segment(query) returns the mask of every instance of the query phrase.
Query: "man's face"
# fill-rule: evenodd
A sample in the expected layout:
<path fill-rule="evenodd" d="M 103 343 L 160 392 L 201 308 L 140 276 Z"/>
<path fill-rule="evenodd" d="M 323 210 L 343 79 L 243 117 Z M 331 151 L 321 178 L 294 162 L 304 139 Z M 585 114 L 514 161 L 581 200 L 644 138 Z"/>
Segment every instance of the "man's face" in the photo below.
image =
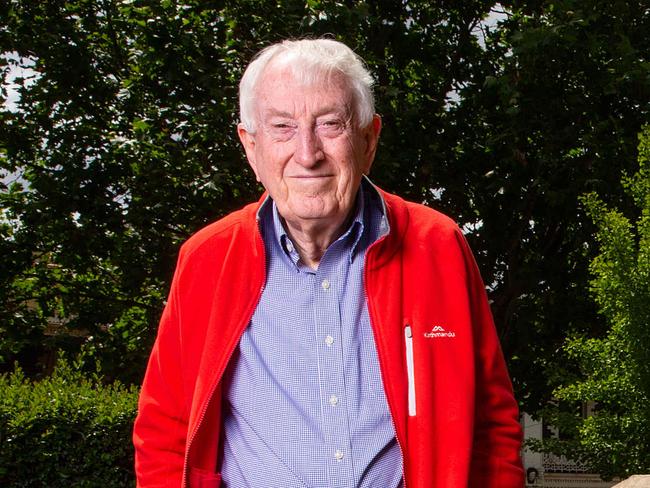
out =
<path fill-rule="evenodd" d="M 305 86 L 294 79 L 289 70 L 268 66 L 259 83 L 256 92 L 256 133 L 250 134 L 240 124 L 238 131 L 249 162 L 258 179 L 273 199 L 281 216 L 294 228 L 330 226 L 341 226 L 350 213 L 363 174 L 369 171 L 373 160 L 381 126 L 380 119 L 376 116 L 368 127 L 358 128 L 353 113 L 353 95 L 341 77 L 333 76 L 328 80 Z"/>

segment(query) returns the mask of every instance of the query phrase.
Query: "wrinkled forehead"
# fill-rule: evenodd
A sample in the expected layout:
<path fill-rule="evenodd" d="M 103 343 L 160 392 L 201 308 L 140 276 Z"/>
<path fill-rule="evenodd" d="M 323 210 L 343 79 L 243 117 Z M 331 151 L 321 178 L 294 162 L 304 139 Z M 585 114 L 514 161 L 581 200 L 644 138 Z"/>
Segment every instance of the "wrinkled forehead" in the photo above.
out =
<path fill-rule="evenodd" d="M 292 88 L 315 88 L 314 98 L 330 99 L 334 98 L 351 112 L 354 101 L 354 92 L 347 77 L 340 71 L 321 66 L 315 63 L 299 64 L 302 60 L 289 57 L 274 59 L 268 63 L 261 74 L 255 87 L 255 97 L 258 102 L 266 103 L 273 102 L 276 98 L 288 96 L 286 92 Z"/>

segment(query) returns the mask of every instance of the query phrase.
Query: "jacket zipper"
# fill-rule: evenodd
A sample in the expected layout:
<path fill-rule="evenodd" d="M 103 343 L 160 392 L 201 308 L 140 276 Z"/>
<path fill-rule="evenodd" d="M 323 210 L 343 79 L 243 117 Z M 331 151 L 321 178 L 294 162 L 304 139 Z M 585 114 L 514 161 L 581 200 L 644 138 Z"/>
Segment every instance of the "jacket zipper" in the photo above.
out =
<path fill-rule="evenodd" d="M 214 395 L 216 389 L 223 375 L 223 370 L 218 376 L 217 381 L 212 385 L 206 401 L 203 406 L 202 410 L 195 428 L 193 431 L 191 436 L 188 440 L 185 455 L 183 471 L 183 488 L 189 487 L 189 454 L 191 446 L 207 413 L 207 410 Z M 248 319 L 245 324 L 249 323 L 252 316 L 265 288 L 266 279 L 264 279 L 253 308 L 248 317 Z M 225 364 L 225 368 L 229 364 L 236 349 L 244 327 L 239 335 L 239 337 L 235 346 L 229 353 Z M 259 217 L 255 220 L 257 220 L 259 236 L 258 236 L 261 240 L 260 222 Z M 266 267 L 266 259 L 264 256 L 264 277 L 266 277 L 267 270 Z"/>
<path fill-rule="evenodd" d="M 367 291 L 368 256 L 371 250 L 376 247 L 384 240 L 385 240 L 388 234 L 382 236 L 368 247 L 364 260 L 363 279 L 364 280 L 363 287 L 364 296 L 365 300 L 368 305 L 368 309 L 371 326 L 373 330 L 373 334 L 376 339 L 375 328 L 373 321 L 373 314 L 371 310 L 373 306 L 368 298 Z M 403 488 L 407 488 L 406 475 L 406 460 L 405 451 L 399 438 L 397 431 L 394 412 L 393 413 L 394 406 L 391 404 L 388 393 L 385 387 L 386 397 L 391 415 L 396 435 L 395 436 L 396 442 L 401 454 L 402 460 L 402 472 Z M 384 374 L 384 367 L 382 367 L 382 363 L 383 357 L 375 339 L 380 365 L 380 371 L 382 378 L 382 383 L 386 385 Z M 388 219 L 386 208 L 382 197 L 381 198 L 384 214 Z"/>
<path fill-rule="evenodd" d="M 408 384 L 408 413 L 411 417 L 416 415 L 416 402 L 415 379 L 414 367 L 413 344 L 412 327 L 407 324 L 404 330 L 405 338 L 406 360 Z"/>

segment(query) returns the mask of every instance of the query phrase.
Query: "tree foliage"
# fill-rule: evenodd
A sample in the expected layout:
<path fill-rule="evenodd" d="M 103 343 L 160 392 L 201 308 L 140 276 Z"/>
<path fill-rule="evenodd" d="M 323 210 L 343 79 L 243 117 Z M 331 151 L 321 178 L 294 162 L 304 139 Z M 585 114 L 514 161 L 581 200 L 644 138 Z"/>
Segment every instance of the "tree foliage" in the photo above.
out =
<path fill-rule="evenodd" d="M 597 191 L 604 200 L 629 208 L 629 202 L 615 184 L 622 170 L 631 168 L 635 160 L 636 135 L 649 116 L 650 84 L 647 54 L 650 50 L 649 19 L 645 2 L 607 2 L 593 1 L 520 2 L 501 26 L 489 35 L 488 48 L 493 73 L 484 77 L 482 83 L 468 86 L 458 107 L 466 119 L 474 119 L 456 141 L 457 158 L 447 161 L 457 167 L 446 172 L 456 177 L 445 185 L 452 190 L 452 213 L 467 216 L 470 211 L 483 225 L 471 238 L 487 283 L 496 283 L 491 294 L 496 321 L 499 325 L 518 393 L 529 411 L 534 411 L 549 400 L 551 388 L 566 374 L 561 348 L 563 338 L 574 330 L 594 334 L 602 327 L 585 292 L 588 280 L 587 265 L 594 252 L 592 224 L 580 208 L 579 197 L 586 192 Z M 463 206 L 462 199 L 472 202 Z"/>
<path fill-rule="evenodd" d="M 100 0 L 42 1 L 11 0 L 1 4 L 0 51 L 16 55 L 3 60 L 5 74 L 12 64 L 29 63 L 36 77 L 22 86 L 16 107 L 0 111 L 0 166 L 15 181 L 3 187 L 2 255 L 0 326 L 0 353 L 7 364 L 16 358 L 28 367 L 46 346 L 94 349 L 109 374 L 137 381 L 153 335 L 180 242 L 205 223 L 256 198 L 260 191 L 248 173 L 235 137 L 236 87 L 242 68 L 259 48 L 280 38 L 331 34 L 350 45 L 367 61 L 377 80 L 376 95 L 385 126 L 372 178 L 386 189 L 446 211 L 467 231 L 488 287 L 493 309 L 518 394 L 529 411 L 539 408 L 550 396 L 563 362 L 557 354 L 567 331 L 593 332 L 601 326 L 585 293 L 593 227 L 578 205 L 579 196 L 591 190 L 624 208 L 630 203 L 618 188 L 609 184 L 635 159 L 635 136 L 648 115 L 650 101 L 649 16 L 643 1 L 568 0 L 519 2 L 506 10 L 492 1 L 298 1 Z M 47 336 L 47 319 L 61 318 L 63 334 Z M 498 14 L 499 23 L 485 21 L 491 11 Z"/>
<path fill-rule="evenodd" d="M 600 312 L 607 319 L 608 327 L 605 336 L 596 338 L 581 336 L 571 337 L 566 346 L 569 356 L 579 364 L 581 377 L 557 390 L 557 397 L 568 402 L 596 402 L 595 413 L 573 425 L 577 436 L 567 445 L 556 446 L 577 453 L 598 472 L 607 477 L 624 476 L 647 472 L 650 468 L 650 207 L 650 127 L 646 127 L 640 137 L 638 173 L 623 179 L 623 186 L 634 201 L 639 211 L 639 217 L 633 222 L 616 208 L 609 207 L 593 193 L 583 198 L 588 213 L 597 225 L 599 252 L 591 265 L 592 276 L 591 289 Z"/>
<path fill-rule="evenodd" d="M 489 10 L 489 2 L 467 2 L 460 9 L 415 2 L 407 6 L 389 2 L 366 3 L 225 1 L 149 2 L 116 1 L 30 2 L 15 0 L 4 7 L 3 52 L 15 52 L 18 62 L 33 62 L 34 80 L 22 86 L 16 109 L 2 112 L 2 165 L 6 172 L 20 177 L 2 193 L 6 221 L 3 243 L 9 257 L 1 284 L 6 305 L 1 321 L 6 336 L 1 349 L 6 360 L 17 358 L 28 366 L 44 344 L 61 348 L 75 330 L 86 336 L 84 347 L 100 354 L 107 372 L 137 377 L 153 334 L 179 243 L 200 226 L 257 197 L 259 190 L 248 175 L 235 137 L 236 85 L 243 66 L 260 47 L 279 38 L 336 32 L 370 61 L 380 81 L 378 91 L 387 113 L 395 113 L 393 128 L 386 131 L 388 146 L 410 144 L 420 136 L 410 129 L 424 111 L 440 113 L 453 80 L 440 66 L 433 69 L 411 58 L 414 54 L 441 64 L 452 58 L 461 40 L 478 55 L 480 51 L 469 31 Z M 47 319 L 63 318 L 63 335 L 44 336 Z M 404 153 L 385 168 L 383 174 L 417 163 Z M 456 71 L 462 71 L 462 62 L 455 60 Z M 409 187 L 413 180 L 395 185 Z"/>

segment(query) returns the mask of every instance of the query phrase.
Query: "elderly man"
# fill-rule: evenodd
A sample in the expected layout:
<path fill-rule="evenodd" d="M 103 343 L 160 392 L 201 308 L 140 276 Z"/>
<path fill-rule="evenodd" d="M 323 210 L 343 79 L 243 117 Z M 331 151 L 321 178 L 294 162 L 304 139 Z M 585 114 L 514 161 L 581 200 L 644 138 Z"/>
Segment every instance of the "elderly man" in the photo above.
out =
<path fill-rule="evenodd" d="M 361 60 L 346 46 L 330 39 L 286 41 L 265 48 L 248 67 L 240 83 L 241 122 L 237 129 L 251 168 L 267 192 L 260 200 L 199 231 L 182 247 L 175 276 L 145 377 L 134 432 L 138 484 L 142 487 L 162 486 L 283 488 L 296 487 L 432 488 L 439 487 L 515 488 L 523 486 L 518 413 L 479 273 L 461 232 L 450 220 L 435 211 L 383 192 L 367 179 L 375 154 L 382 123 L 374 111 L 372 79 Z"/>

